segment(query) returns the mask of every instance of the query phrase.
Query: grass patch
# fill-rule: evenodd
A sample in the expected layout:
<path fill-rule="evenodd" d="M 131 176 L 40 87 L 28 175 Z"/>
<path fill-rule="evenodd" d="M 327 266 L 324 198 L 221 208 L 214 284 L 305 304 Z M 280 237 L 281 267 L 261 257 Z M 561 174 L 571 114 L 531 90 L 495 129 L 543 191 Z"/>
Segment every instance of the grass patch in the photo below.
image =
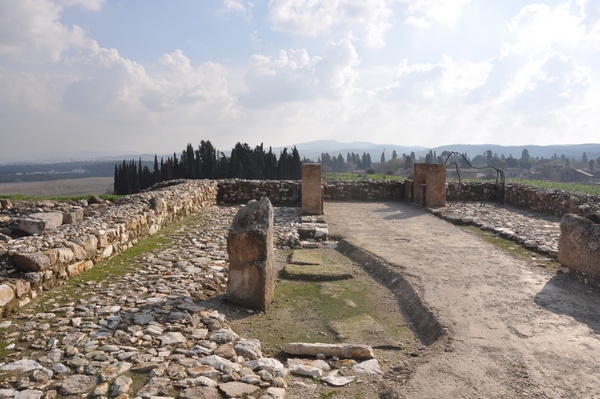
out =
<path fill-rule="evenodd" d="M 33 197 L 20 194 L 1 194 L 0 197 L 0 199 L 7 199 L 13 201 L 19 201 L 32 200 L 35 198 Z"/>
<path fill-rule="evenodd" d="M 489 243 L 518 258 L 529 262 L 533 261 L 532 257 L 536 257 L 535 262 L 538 265 L 549 268 L 557 268 L 558 264 L 555 260 L 547 258 L 543 255 L 532 251 L 525 248 L 521 245 L 515 242 L 503 238 L 491 233 L 482 230 L 473 226 L 461 226 L 462 229 L 465 230 Z"/>
<path fill-rule="evenodd" d="M 397 180 L 404 179 L 404 177 L 394 175 L 378 174 L 354 173 L 343 173 L 327 172 L 323 173 L 322 177 L 324 181 L 352 181 L 375 180 L 384 180 L 382 179 Z"/>
<path fill-rule="evenodd" d="M 512 178 L 507 178 L 505 183 L 522 184 L 534 187 L 556 190 L 561 190 L 571 192 L 582 193 L 592 195 L 600 196 L 600 184 L 588 184 L 564 182 L 559 182 L 544 180 L 536 180 Z M 462 179 L 461 182 L 484 183 L 495 183 L 495 179 Z M 457 183 L 458 179 L 448 179 L 448 181 Z"/>
<path fill-rule="evenodd" d="M 382 304 L 381 294 L 385 289 L 369 278 L 361 269 L 335 250 L 323 250 L 323 268 L 328 266 L 342 268 L 356 276 L 348 280 L 320 282 L 316 281 L 294 281 L 282 279 L 278 280 L 275 287 L 275 298 L 267 314 L 260 313 L 238 320 L 235 330 L 246 336 L 260 338 L 264 354 L 276 355 L 280 353 L 284 343 L 290 342 L 325 343 L 351 342 L 368 344 L 375 346 L 392 342 L 404 345 L 406 352 L 414 340 L 414 335 L 399 311 L 397 302 L 390 293 L 390 303 Z M 335 321 L 343 322 L 355 318 L 359 319 L 369 314 L 386 333 L 378 336 L 365 334 L 359 342 L 341 340 L 331 326 Z M 378 342 L 385 337 L 386 343 Z"/>
<path fill-rule="evenodd" d="M 586 184 L 576 183 L 558 182 L 543 180 L 535 180 L 513 179 L 507 179 L 507 182 L 512 183 L 516 183 L 527 184 L 536 187 L 558 190 L 562 190 L 567 191 L 583 193 L 593 195 L 600 196 L 600 184 Z"/>

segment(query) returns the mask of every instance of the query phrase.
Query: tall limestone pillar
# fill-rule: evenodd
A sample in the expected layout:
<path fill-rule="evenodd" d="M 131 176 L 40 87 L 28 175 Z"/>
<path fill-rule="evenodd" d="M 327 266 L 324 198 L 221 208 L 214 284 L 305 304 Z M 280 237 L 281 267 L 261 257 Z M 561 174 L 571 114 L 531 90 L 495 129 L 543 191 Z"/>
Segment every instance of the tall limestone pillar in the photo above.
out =
<path fill-rule="evenodd" d="M 317 163 L 306 163 L 302 165 L 302 214 L 319 215 L 323 214 L 323 188 L 322 183 L 321 164 Z"/>
<path fill-rule="evenodd" d="M 268 198 L 264 197 L 259 201 L 252 201 L 238 211 L 234 218 L 227 239 L 227 250 L 230 264 L 227 291 L 227 301 L 249 308 L 266 311 L 274 297 L 275 273 L 276 274 L 273 256 L 273 223 L 274 215 L 273 208 Z"/>

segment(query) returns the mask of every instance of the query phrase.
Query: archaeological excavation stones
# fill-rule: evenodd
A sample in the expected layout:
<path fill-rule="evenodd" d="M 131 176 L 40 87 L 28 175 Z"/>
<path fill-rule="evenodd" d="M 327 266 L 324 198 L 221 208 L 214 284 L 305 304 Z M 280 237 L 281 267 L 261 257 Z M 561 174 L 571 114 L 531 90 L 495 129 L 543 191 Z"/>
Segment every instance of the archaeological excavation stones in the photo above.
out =
<path fill-rule="evenodd" d="M 445 206 L 446 200 L 446 165 L 437 164 L 414 163 L 414 175 L 413 194 L 414 202 L 424 207 L 441 207 Z"/>
<path fill-rule="evenodd" d="M 227 298 L 230 302 L 253 309 L 266 311 L 274 297 L 275 273 L 273 254 L 273 208 L 268 198 L 264 197 L 259 201 L 253 201 L 241 209 L 234 218 L 227 240 L 227 251 L 230 263 L 229 270 L 229 277 L 227 289 Z"/>
<path fill-rule="evenodd" d="M 596 278 L 600 277 L 600 224 L 597 224 L 586 218 L 571 214 L 567 214 L 562 217 L 560 224 L 561 233 L 558 248 L 558 258 L 561 264 L 574 270 Z"/>
<path fill-rule="evenodd" d="M 302 211 L 304 214 L 315 215 L 319 215 L 323 213 L 323 188 L 321 178 L 321 164 L 315 163 L 304 163 L 302 166 Z"/>

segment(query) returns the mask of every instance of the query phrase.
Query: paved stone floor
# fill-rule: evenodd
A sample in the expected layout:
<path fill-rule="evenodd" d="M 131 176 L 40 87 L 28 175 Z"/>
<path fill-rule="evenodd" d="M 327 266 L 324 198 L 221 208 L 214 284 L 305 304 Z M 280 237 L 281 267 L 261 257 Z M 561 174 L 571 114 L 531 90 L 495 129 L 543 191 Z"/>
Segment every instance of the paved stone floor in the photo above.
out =
<path fill-rule="evenodd" d="M 508 205 L 499 207 L 489 204 L 482 206 L 478 203 L 467 203 L 463 205 L 448 206 L 431 210 L 433 214 L 456 224 L 474 225 L 484 230 L 491 231 L 503 237 L 516 242 L 532 250 L 555 257 L 558 255 L 558 243 L 560 236 L 560 218 L 555 216 L 542 214 L 536 211 L 528 210 Z"/>

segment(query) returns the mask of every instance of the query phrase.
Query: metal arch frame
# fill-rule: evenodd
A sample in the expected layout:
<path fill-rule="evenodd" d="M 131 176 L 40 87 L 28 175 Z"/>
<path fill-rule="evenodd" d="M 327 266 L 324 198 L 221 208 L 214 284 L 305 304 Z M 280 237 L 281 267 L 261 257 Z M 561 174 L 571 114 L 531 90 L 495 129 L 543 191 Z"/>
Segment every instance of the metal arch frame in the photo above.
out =
<path fill-rule="evenodd" d="M 469 160 L 462 154 L 455 151 L 452 151 L 447 157 L 444 163 L 447 167 L 454 165 L 455 167 L 459 182 L 458 190 L 456 192 L 455 197 L 450 204 L 452 206 L 458 202 L 458 198 L 462 188 L 462 182 L 460 174 L 460 169 L 458 163 L 454 161 L 448 164 L 449 159 L 456 155 L 460 155 L 471 168 L 480 170 L 485 169 L 494 169 L 496 172 L 496 179 L 493 190 L 484 187 L 484 197 L 480 205 L 483 206 L 487 203 L 491 196 L 495 190 L 497 197 L 495 206 L 503 206 L 505 202 L 505 175 L 504 171 L 493 166 L 477 167 L 473 166 Z M 463 201 L 461 205 L 466 205 L 466 201 Z"/>

